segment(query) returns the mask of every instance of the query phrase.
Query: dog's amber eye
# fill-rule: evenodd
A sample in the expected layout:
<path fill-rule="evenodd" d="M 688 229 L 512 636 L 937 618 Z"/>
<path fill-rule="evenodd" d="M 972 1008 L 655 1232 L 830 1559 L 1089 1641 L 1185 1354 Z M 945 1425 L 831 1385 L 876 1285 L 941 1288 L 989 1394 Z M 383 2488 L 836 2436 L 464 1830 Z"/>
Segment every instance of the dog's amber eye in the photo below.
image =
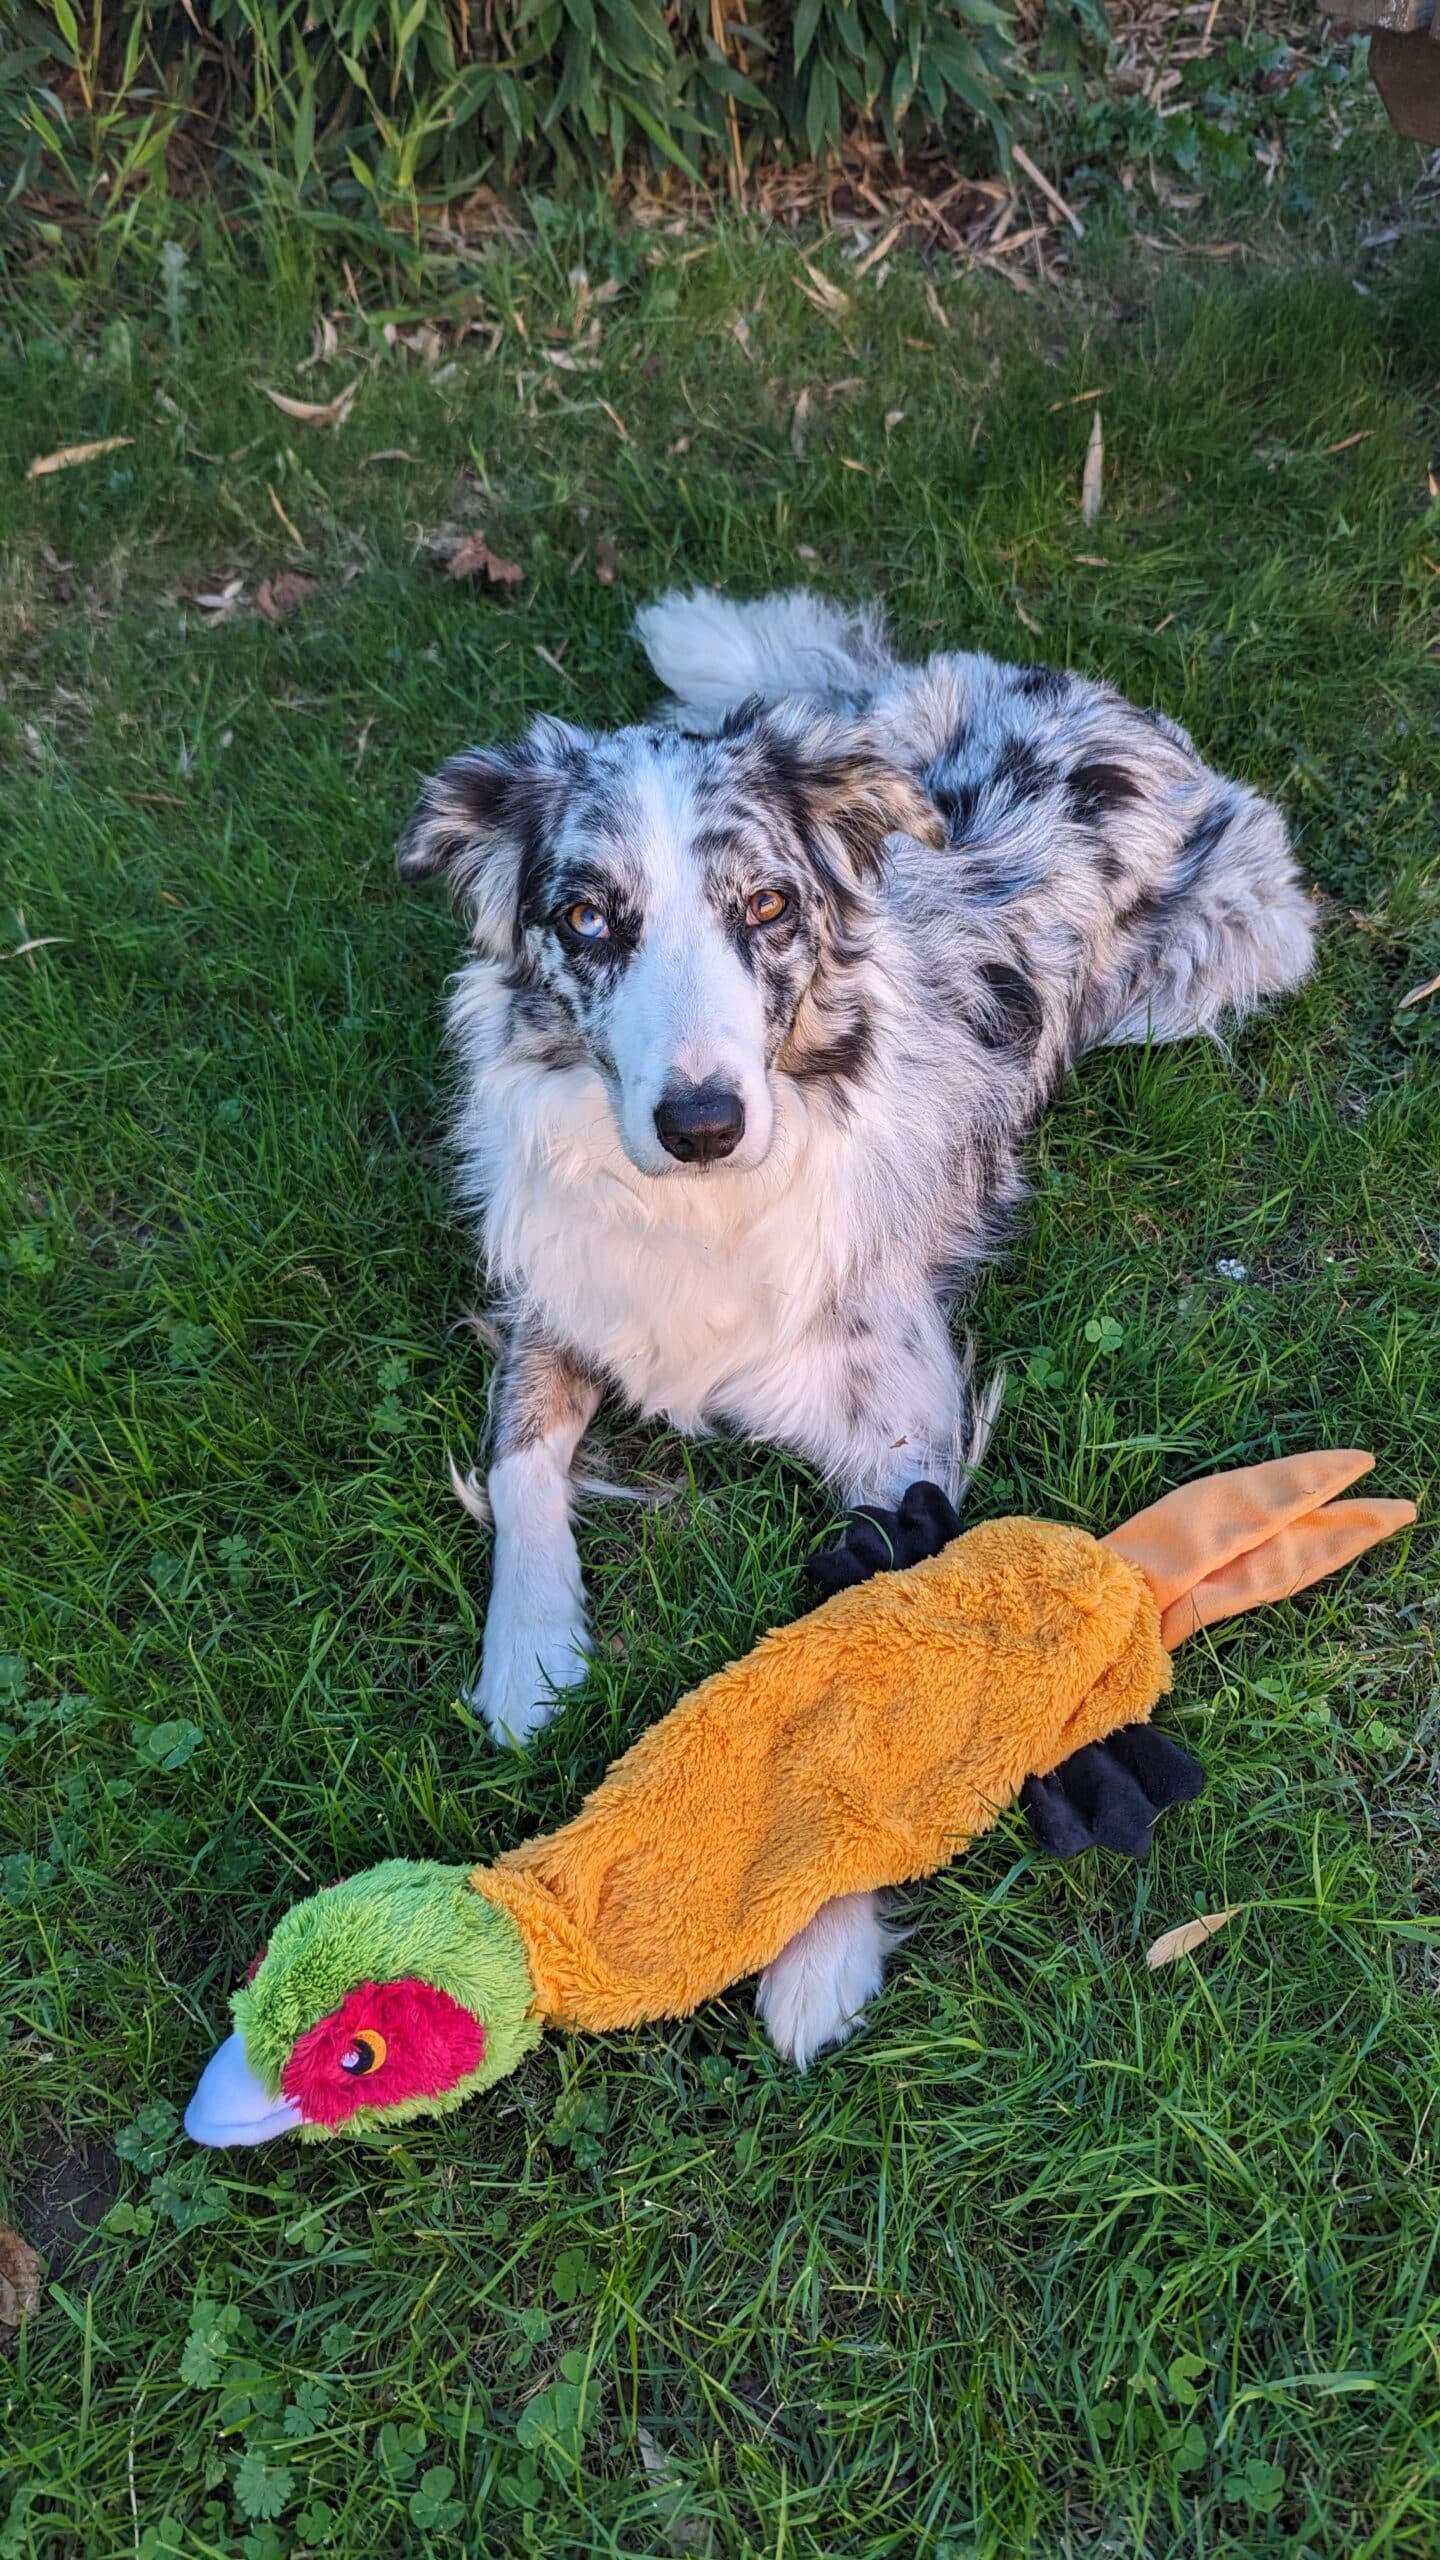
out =
<path fill-rule="evenodd" d="M 603 911 L 589 902 L 579 902 L 566 909 L 565 921 L 570 930 L 581 939 L 599 941 L 609 938 L 609 927 Z"/>
<path fill-rule="evenodd" d="M 784 895 L 775 889 L 767 889 L 755 893 L 748 902 L 746 910 L 746 924 L 754 926 L 763 926 L 775 922 L 785 913 L 788 903 Z"/>
<path fill-rule="evenodd" d="M 382 2066 L 386 2060 L 387 2050 L 385 2038 L 377 2030 L 362 2030 L 357 2032 L 352 2041 L 339 2057 L 339 2068 L 350 2076 L 360 2076 Z"/>

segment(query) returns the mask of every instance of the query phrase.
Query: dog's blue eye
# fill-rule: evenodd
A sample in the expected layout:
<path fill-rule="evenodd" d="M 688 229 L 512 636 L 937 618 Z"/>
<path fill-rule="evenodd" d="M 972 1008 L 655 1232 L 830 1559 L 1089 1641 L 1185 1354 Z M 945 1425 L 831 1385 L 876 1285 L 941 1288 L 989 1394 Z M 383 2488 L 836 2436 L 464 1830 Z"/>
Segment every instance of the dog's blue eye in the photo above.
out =
<path fill-rule="evenodd" d="M 570 930 L 582 939 L 598 941 L 609 938 L 609 927 L 603 911 L 588 902 L 580 902 L 570 907 L 565 914 L 565 921 Z"/>

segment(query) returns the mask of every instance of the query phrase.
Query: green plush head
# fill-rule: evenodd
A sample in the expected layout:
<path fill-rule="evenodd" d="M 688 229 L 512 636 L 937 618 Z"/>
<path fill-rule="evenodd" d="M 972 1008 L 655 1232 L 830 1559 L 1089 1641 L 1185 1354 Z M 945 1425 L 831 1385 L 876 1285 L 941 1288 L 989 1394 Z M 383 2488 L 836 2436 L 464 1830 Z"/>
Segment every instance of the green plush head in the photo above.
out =
<path fill-rule="evenodd" d="M 201 2143 L 252 2143 L 293 2128 L 313 2138 L 376 2127 L 450 2109 L 512 2071 L 541 2034 L 523 1942 L 512 1919 L 473 1891 L 467 1869 L 394 1859 L 302 1901 L 287 1912 L 232 2006 L 236 2031 L 211 2059 L 186 2113 L 186 2129 Z"/>

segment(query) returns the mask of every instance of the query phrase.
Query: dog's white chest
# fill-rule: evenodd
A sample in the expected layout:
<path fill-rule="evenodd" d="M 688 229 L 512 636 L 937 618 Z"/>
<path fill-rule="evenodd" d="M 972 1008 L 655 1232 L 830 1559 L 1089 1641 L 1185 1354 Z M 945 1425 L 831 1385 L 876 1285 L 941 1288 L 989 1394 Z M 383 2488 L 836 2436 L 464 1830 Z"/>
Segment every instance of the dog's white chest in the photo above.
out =
<path fill-rule="evenodd" d="M 484 1204 L 486 1263 L 497 1282 L 517 1289 L 556 1335 L 603 1365 L 638 1409 L 695 1432 L 709 1419 L 743 1419 L 760 1377 L 792 1351 L 840 1280 L 828 1242 L 836 1205 L 832 1189 L 828 1217 L 813 1143 L 803 1125 L 780 1133 L 771 1156 L 757 1172 L 655 1181 L 636 1173 L 620 1150 L 602 1088 L 592 1076 L 549 1076 L 543 1093 L 500 1067 L 465 1120 L 466 1154 Z"/>

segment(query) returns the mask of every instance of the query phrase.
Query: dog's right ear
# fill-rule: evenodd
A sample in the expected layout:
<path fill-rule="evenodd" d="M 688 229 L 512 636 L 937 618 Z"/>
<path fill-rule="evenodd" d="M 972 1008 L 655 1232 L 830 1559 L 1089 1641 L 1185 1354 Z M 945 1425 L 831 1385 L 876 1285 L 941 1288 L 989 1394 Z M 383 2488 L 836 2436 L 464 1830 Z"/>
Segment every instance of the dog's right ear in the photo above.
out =
<path fill-rule="evenodd" d="M 552 718 L 538 720 L 524 739 L 512 747 L 467 749 L 451 759 L 426 783 L 397 848 L 398 876 L 407 883 L 444 876 L 455 904 L 469 911 L 476 945 L 498 959 L 513 955 L 525 878 L 552 836 L 589 743 L 586 734 Z"/>

